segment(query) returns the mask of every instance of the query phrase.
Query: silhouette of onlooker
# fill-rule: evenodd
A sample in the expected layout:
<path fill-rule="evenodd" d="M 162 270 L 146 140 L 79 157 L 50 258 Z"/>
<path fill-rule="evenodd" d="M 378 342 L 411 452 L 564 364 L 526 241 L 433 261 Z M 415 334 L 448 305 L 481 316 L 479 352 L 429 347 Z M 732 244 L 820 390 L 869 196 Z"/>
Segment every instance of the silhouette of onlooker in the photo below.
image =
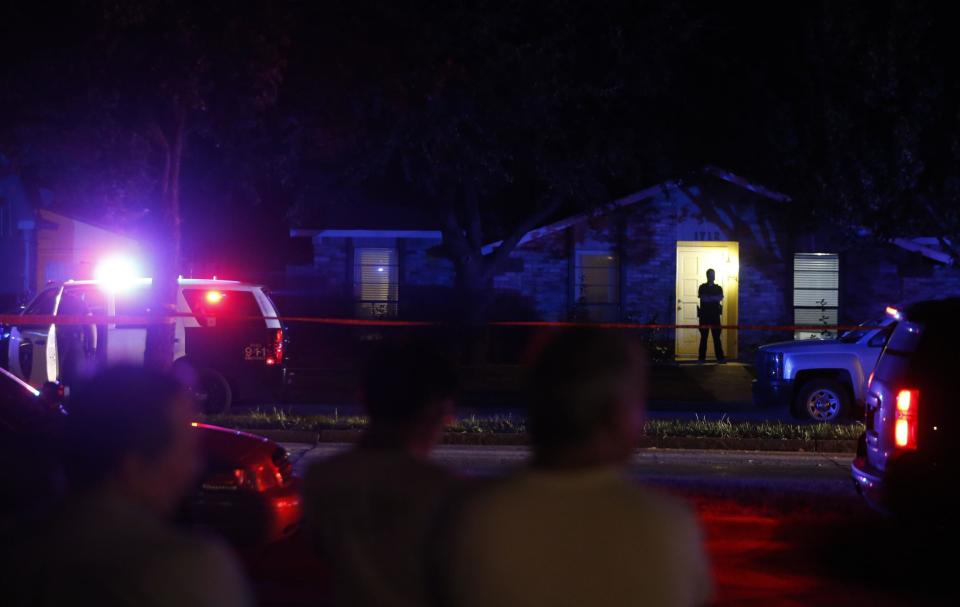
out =
<path fill-rule="evenodd" d="M 578 330 L 559 334 L 542 352 L 531 371 L 529 424 L 535 456 L 531 467 L 486 488 L 462 505 L 453 519 L 445 553 L 448 565 L 443 584 L 444 599 L 451 604 L 468 606 L 597 605 L 636 605 L 681 606 L 701 604 L 709 598 L 711 584 L 697 522 L 691 512 L 674 500 L 636 485 L 626 478 L 626 465 L 643 430 L 646 363 L 641 349 L 614 333 L 595 330 Z"/>
<path fill-rule="evenodd" d="M 408 342 L 383 345 L 369 361 L 363 377 L 364 400 L 369 420 L 366 432 L 355 448 L 311 466 L 305 480 L 306 524 L 310 539 L 319 555 L 331 568 L 335 604 L 347 605 L 374 605 L 381 607 L 424 604 L 424 554 L 434 520 L 446 497 L 458 485 L 454 475 L 427 459 L 441 437 L 446 418 L 452 413 L 457 386 L 455 366 L 436 348 L 424 343 Z"/>
<path fill-rule="evenodd" d="M 247 586 L 231 554 L 221 545 L 192 537 L 166 521 L 195 482 L 199 456 L 197 434 L 190 425 L 195 413 L 191 396 L 173 377 L 135 367 L 117 367 L 102 372 L 75 388 L 69 402 L 63 441 L 64 467 L 72 496 L 44 534 L 24 556 L 18 594 L 26 605 L 165 605 L 188 606 L 249 605 Z"/>

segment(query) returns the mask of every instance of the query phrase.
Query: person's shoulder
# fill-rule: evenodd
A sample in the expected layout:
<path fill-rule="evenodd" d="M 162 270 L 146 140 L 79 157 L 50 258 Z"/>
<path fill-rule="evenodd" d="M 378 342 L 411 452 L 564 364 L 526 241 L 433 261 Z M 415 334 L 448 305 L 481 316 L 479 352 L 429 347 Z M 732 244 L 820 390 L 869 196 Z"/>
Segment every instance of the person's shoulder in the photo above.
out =
<path fill-rule="evenodd" d="M 150 565 L 150 578 L 163 587 L 156 590 L 169 597 L 171 604 L 186 605 L 251 605 L 249 590 L 240 566 L 233 554 L 225 545 L 212 539 L 192 536 L 180 533 L 169 541 L 164 548 L 154 552 Z"/>
<path fill-rule="evenodd" d="M 631 507 L 643 511 L 650 520 L 658 520 L 674 525 L 697 526 L 696 517 L 692 509 L 682 500 L 656 490 L 624 480 L 623 490 L 625 496 L 631 503 Z"/>

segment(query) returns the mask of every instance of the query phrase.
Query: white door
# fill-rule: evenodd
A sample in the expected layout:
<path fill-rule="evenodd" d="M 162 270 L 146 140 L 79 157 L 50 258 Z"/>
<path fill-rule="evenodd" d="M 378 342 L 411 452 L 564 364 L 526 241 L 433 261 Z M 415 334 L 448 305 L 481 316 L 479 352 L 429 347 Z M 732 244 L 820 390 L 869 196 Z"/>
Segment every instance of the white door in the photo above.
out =
<path fill-rule="evenodd" d="M 721 318 L 722 324 L 728 324 L 730 303 L 727 282 L 730 250 L 720 242 L 720 246 L 677 245 L 677 280 L 676 291 L 677 295 L 676 322 L 681 325 L 699 325 L 697 310 L 699 304 L 698 291 L 700 284 L 705 283 L 707 269 L 715 269 L 716 281 L 724 290 L 725 298 Z M 676 334 L 676 358 L 681 359 L 692 359 L 698 356 L 700 335 L 698 329 L 677 329 Z M 730 353 L 728 331 L 724 330 L 721 334 L 721 339 L 725 353 Z M 707 355 L 709 359 L 714 357 L 712 338 L 708 342 Z"/>

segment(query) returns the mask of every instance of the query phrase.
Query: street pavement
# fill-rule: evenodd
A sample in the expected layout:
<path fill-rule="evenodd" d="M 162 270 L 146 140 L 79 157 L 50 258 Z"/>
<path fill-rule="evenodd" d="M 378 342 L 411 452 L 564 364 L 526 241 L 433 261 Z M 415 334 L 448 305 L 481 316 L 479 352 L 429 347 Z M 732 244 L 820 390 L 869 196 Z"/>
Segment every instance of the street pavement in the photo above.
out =
<path fill-rule="evenodd" d="M 637 452 L 630 462 L 628 473 L 637 481 L 674 494 L 689 503 L 701 519 L 716 586 L 716 605 L 782 606 L 829 605 L 953 605 L 952 560 L 937 558 L 938 551 L 950 545 L 935 530 L 904 527 L 871 512 L 856 494 L 849 476 L 850 455 L 828 454 L 646 449 Z M 473 478 L 507 474 L 529 461 L 530 451 L 524 447 L 450 445 L 437 448 L 435 460 Z M 346 444 L 285 444 L 295 462 L 295 471 L 301 474 L 311 463 L 351 447 Z M 323 578 L 300 545 L 285 562 L 295 561 L 300 573 L 285 572 L 286 577 L 316 584 Z M 268 605 L 277 592 L 288 592 L 278 604 L 300 604 L 289 596 L 291 583 L 276 583 L 263 597 Z M 266 559 L 274 564 L 285 560 L 274 556 Z M 316 603 L 316 595 L 302 604 Z"/>
<path fill-rule="evenodd" d="M 732 484 L 821 494 L 826 493 L 856 498 L 849 472 L 850 454 L 828 454 L 736 451 L 645 449 L 637 452 L 630 462 L 629 475 L 639 481 L 676 485 L 721 486 Z M 435 450 L 434 460 L 471 476 L 491 476 L 506 473 L 524 464 L 530 457 L 530 448 L 519 446 L 442 445 Z M 315 446 L 296 443 L 283 444 L 290 453 L 297 473 L 302 473 L 311 462 L 335 454 L 352 446 L 344 443 L 321 443 Z"/>

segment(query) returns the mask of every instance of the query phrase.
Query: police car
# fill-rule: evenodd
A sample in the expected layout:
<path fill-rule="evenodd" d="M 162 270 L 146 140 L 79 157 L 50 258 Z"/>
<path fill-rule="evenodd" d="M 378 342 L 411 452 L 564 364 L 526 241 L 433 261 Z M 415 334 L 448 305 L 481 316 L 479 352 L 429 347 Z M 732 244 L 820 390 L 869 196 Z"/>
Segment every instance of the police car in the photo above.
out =
<path fill-rule="evenodd" d="M 181 279 L 178 284 L 173 362 L 176 370 L 188 371 L 193 376 L 198 400 L 208 413 L 224 412 L 239 400 L 267 400 L 277 398 L 283 385 L 285 334 L 274 305 L 262 286 L 227 280 Z M 136 278 L 122 284 L 109 280 L 80 280 L 48 285 L 21 311 L 24 316 L 91 317 L 91 324 L 23 323 L 10 326 L 7 353 L 9 370 L 37 389 L 50 381 L 67 385 L 98 367 L 122 363 L 143 363 L 147 329 L 143 316 L 151 314 L 151 278 Z"/>

